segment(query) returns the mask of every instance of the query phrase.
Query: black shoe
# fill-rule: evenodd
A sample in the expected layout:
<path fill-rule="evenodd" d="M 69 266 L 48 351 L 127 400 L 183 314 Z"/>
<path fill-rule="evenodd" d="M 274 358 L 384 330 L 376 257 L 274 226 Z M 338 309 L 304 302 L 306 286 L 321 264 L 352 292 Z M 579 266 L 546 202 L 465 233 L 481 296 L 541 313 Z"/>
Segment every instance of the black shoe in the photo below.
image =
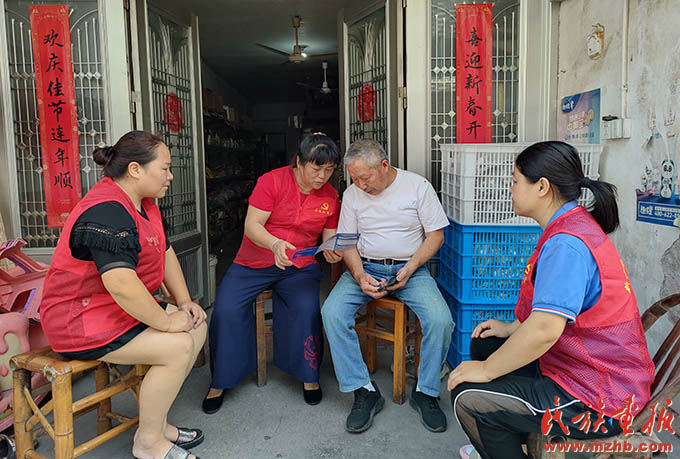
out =
<path fill-rule="evenodd" d="M 372 424 L 373 418 L 384 406 L 384 399 L 381 395 L 376 383 L 372 381 L 375 391 L 369 391 L 363 387 L 354 391 L 355 400 L 346 422 L 346 430 L 351 433 L 358 433 L 366 431 Z"/>
<path fill-rule="evenodd" d="M 217 412 L 221 407 L 224 399 L 225 389 L 219 396 L 211 398 L 204 398 L 202 403 L 202 407 L 203 411 L 207 414 L 213 414 Z"/>
<path fill-rule="evenodd" d="M 415 390 L 416 386 L 415 385 L 410 398 L 410 404 L 420 415 L 422 424 L 424 425 L 427 430 L 434 432 L 444 432 L 447 428 L 447 418 L 439 407 L 438 398 L 436 398 Z"/>
<path fill-rule="evenodd" d="M 309 405 L 316 405 L 320 403 L 322 399 L 322 391 L 320 386 L 316 389 L 309 390 L 305 389 L 303 384 L 303 394 L 305 402 Z"/>

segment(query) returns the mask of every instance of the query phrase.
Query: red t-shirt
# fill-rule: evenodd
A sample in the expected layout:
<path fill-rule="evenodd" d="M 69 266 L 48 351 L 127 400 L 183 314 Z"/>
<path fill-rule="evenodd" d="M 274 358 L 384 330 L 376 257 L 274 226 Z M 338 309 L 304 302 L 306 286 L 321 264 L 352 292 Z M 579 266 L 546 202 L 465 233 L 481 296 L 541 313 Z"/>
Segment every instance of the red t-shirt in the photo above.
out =
<path fill-rule="evenodd" d="M 269 174 L 263 174 L 258 180 L 257 184 L 249 198 L 249 204 L 252 206 L 264 211 L 269 212 L 274 210 L 276 199 L 276 193 L 274 183 L 273 176 Z M 339 212 L 332 215 L 327 221 L 323 228 L 332 229 L 337 229 L 339 218 Z M 309 195 L 310 194 L 305 194 L 300 191 L 300 204 L 303 205 Z"/>
<path fill-rule="evenodd" d="M 268 172 L 260 177 L 249 199 L 249 204 L 257 209 L 272 213 L 264 226 L 270 233 L 295 245 L 298 250 L 314 246 L 323 229 L 336 229 L 338 224 L 340 205 L 336 190 L 328 183 L 318 190 L 313 190 L 309 195 L 300 192 L 291 167 L 284 167 Z M 234 262 L 252 268 L 263 268 L 274 264 L 273 252 L 255 245 L 244 235 L 243 242 Z M 292 259 L 293 251 L 287 251 L 288 255 L 296 267 L 301 268 L 315 262 L 314 257 L 299 257 Z"/>

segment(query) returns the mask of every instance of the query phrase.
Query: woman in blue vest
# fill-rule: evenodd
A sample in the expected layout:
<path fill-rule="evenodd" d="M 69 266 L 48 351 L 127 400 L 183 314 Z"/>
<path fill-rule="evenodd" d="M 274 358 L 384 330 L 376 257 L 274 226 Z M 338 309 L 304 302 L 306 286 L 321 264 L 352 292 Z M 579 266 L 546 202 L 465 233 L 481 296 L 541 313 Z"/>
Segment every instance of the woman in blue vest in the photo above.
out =
<path fill-rule="evenodd" d="M 323 340 L 319 300 L 319 289 L 322 272 L 313 256 L 294 256 L 294 251 L 315 246 L 320 236 L 325 241 L 336 233 L 340 205 L 337 192 L 328 182 L 340 160 L 338 146 L 322 132 L 303 137 L 294 165 L 276 169 L 261 176 L 249 199 L 243 240 L 234 262 L 220 284 L 209 328 L 212 370 L 210 389 L 202 404 L 203 411 L 209 414 L 217 412 L 223 403 L 224 390 L 237 386 L 247 375 L 256 371 L 256 346 L 253 302 L 257 295 L 268 288 L 273 290 L 273 320 L 274 364 L 302 381 L 304 400 L 311 405 L 319 404 L 322 396 L 319 380 Z M 342 256 L 332 251 L 324 251 L 324 258 L 331 263 L 339 262 Z"/>
<path fill-rule="evenodd" d="M 451 372 L 448 383 L 455 415 L 481 457 L 496 459 L 527 458 L 522 446 L 528 433 L 552 433 L 582 439 L 612 436 L 623 431 L 619 420 L 638 413 L 649 400 L 654 367 L 649 355 L 636 301 L 626 269 L 615 247 L 607 235 L 618 227 L 619 219 L 614 185 L 584 177 L 578 152 L 565 142 L 539 142 L 527 148 L 517 157 L 510 191 L 515 213 L 533 218 L 544 231 L 525 270 L 516 311 L 517 320 L 509 324 L 494 320 L 482 322 L 472 332 L 471 361 L 463 362 Z M 589 211 L 576 204 L 583 188 L 589 189 L 595 197 Z"/>

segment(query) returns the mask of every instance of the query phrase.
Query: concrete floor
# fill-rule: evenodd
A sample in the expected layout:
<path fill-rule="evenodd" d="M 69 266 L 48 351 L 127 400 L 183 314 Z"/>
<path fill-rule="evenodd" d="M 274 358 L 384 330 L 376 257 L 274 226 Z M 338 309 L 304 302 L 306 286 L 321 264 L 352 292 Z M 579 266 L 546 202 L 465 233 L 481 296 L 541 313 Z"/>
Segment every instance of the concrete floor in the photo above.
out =
<path fill-rule="evenodd" d="M 385 408 L 377 415 L 371 428 L 362 434 L 349 434 L 344 429 L 345 421 L 353 402 L 353 394 L 339 393 L 328 348 L 325 352 L 321 372 L 321 384 L 324 394 L 323 402 L 316 406 L 309 406 L 303 402 L 301 382 L 272 365 L 270 355 L 267 386 L 257 387 L 254 375 L 226 394 L 222 409 L 214 415 L 205 415 L 201 409 L 201 402 L 208 389 L 210 378 L 208 365 L 196 368 L 191 372 L 169 414 L 169 421 L 177 425 L 203 429 L 206 441 L 191 451 L 204 459 L 209 458 L 373 458 L 380 457 L 403 458 L 428 457 L 445 458 L 458 457 L 458 449 L 468 441 L 455 420 L 443 380 L 441 406 L 449 421 L 449 429 L 443 433 L 431 433 L 421 425 L 419 416 L 407 402 L 400 406 L 392 402 L 391 347 L 378 347 L 378 366 L 374 378 L 386 400 Z M 129 431 L 81 457 L 103 459 L 131 457 L 133 432 Z M 96 436 L 96 413 L 92 412 L 75 420 L 76 445 Z M 134 415 L 136 411 L 134 400 L 128 392 L 114 397 L 113 405 L 116 410 L 127 415 Z M 93 392 L 94 387 L 93 376 L 74 383 L 74 398 Z M 48 436 L 42 436 L 37 453 L 53 457 L 52 443 Z M 325 265 L 325 274 L 320 297 L 324 300 L 330 288 L 329 266 Z M 218 280 L 229 265 L 221 261 L 218 270 Z M 413 379 L 407 378 L 407 395 L 412 387 Z M 229 256 L 230 245 L 225 244 L 223 254 Z"/>
<path fill-rule="evenodd" d="M 385 407 L 376 417 L 372 428 L 361 434 L 350 434 L 344 431 L 345 420 L 353 401 L 353 395 L 339 393 L 330 360 L 326 359 L 322 367 L 321 384 L 324 390 L 324 398 L 321 404 L 312 407 L 305 404 L 302 398 L 301 384 L 292 377 L 270 365 L 267 386 L 258 388 L 253 377 L 246 379 L 243 384 L 227 393 L 222 409 L 214 415 L 205 415 L 200 408 L 201 401 L 207 390 L 209 382 L 208 365 L 194 369 L 185 383 L 169 415 L 169 421 L 178 425 L 201 428 L 206 436 L 206 441 L 192 451 L 203 458 L 367 458 L 381 457 L 404 458 L 427 457 L 458 457 L 458 449 L 466 443 L 464 435 L 453 417 L 448 395 L 444 391 L 441 405 L 449 420 L 449 430 L 444 433 L 431 433 L 422 426 L 417 414 L 408 403 L 396 405 L 391 400 L 390 350 L 384 349 L 379 352 L 379 367 L 374 376 L 386 399 Z M 130 458 L 133 432 L 129 431 L 82 457 L 91 458 Z M 96 417 L 94 411 L 75 421 L 76 444 L 95 436 Z M 114 398 L 114 407 L 125 413 L 134 414 L 135 408 L 131 394 L 122 394 Z M 76 383 L 74 396 L 92 391 L 93 383 L 87 378 Z M 51 456 L 51 441 L 42 436 L 38 453 Z M 409 392 L 412 380 L 407 380 Z"/>
<path fill-rule="evenodd" d="M 353 394 L 340 394 L 327 349 L 321 371 L 321 383 L 324 393 L 323 401 L 318 406 L 308 406 L 303 401 L 301 383 L 268 363 L 268 384 L 260 389 L 256 385 L 254 375 L 226 394 L 222 409 L 214 415 L 205 415 L 200 408 L 201 402 L 208 389 L 210 377 L 208 365 L 193 368 L 169 414 L 169 421 L 176 425 L 203 429 L 206 441 L 191 451 L 203 458 L 263 458 L 335 458 L 339 459 L 360 458 L 459 458 L 458 449 L 469 442 L 454 417 L 444 379 L 440 404 L 448 419 L 449 427 L 445 433 L 431 433 L 422 426 L 418 415 L 407 402 L 400 406 L 392 402 L 391 347 L 378 347 L 378 369 L 373 376 L 386 400 L 385 408 L 377 415 L 371 428 L 362 434 L 348 434 L 343 427 L 353 401 Z M 103 459 L 131 457 L 133 431 L 129 431 L 81 457 Z M 92 412 L 75 421 L 76 445 L 96 436 L 96 413 Z M 137 408 L 130 393 L 123 393 L 114 398 L 113 406 L 119 413 L 134 416 Z M 90 393 L 94 390 L 94 377 L 90 376 L 74 383 L 74 398 Z M 42 436 L 37 452 L 53 458 L 52 441 L 46 436 Z M 680 451 L 680 439 L 664 432 L 659 436 L 673 444 L 676 451 Z M 326 276 L 320 292 L 324 299 L 329 289 L 328 265 L 325 265 Z M 411 391 L 413 380 L 409 378 L 407 382 L 407 395 Z M 582 454 L 567 457 L 587 457 Z"/>

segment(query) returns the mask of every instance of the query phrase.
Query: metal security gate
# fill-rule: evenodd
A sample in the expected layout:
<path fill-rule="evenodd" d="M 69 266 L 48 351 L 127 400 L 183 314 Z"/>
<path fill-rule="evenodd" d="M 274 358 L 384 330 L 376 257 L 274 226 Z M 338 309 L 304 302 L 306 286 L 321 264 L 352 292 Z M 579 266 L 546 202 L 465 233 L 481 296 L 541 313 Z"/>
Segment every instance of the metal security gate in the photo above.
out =
<path fill-rule="evenodd" d="M 406 92 L 404 86 L 404 49 L 403 45 L 405 2 L 401 0 L 374 0 L 365 2 L 355 8 L 343 10 L 338 19 L 339 32 L 339 66 L 342 70 L 343 77 L 340 82 L 342 146 L 346 148 L 351 142 L 363 138 L 372 138 L 383 145 L 393 166 L 405 167 L 405 124 Z"/>
<path fill-rule="evenodd" d="M 169 18 L 150 6 L 147 10 L 148 29 L 146 33 L 148 41 L 147 84 L 142 90 L 147 93 L 145 98 L 149 103 L 150 116 L 147 120 L 150 130 L 161 137 L 169 148 L 172 160 L 172 171 L 174 178 L 165 197 L 159 201 L 159 207 L 168 224 L 171 243 L 178 256 L 192 298 L 206 298 L 207 250 L 205 246 L 205 227 L 200 223 L 204 206 L 199 188 L 205 184 L 199 178 L 199 171 L 202 175 L 197 155 L 197 135 L 194 78 L 194 55 L 192 47 L 192 27 Z"/>
<path fill-rule="evenodd" d="M 431 0 L 431 52 L 430 61 L 431 101 L 430 118 L 431 180 L 436 190 L 440 190 L 441 153 L 439 149 L 439 143 L 447 144 L 456 142 L 456 96 L 455 55 L 456 48 L 455 37 L 455 5 L 461 3 L 483 3 L 449 0 Z M 493 16 L 494 34 L 493 39 L 492 82 L 492 139 L 494 143 L 516 142 L 518 133 L 519 62 L 520 2 L 516 0 L 500 0 L 494 2 Z"/>
<path fill-rule="evenodd" d="M 16 168 L 16 186 L 21 237 L 27 241 L 29 248 L 52 250 L 56 245 L 61 229 L 48 227 L 46 213 L 39 125 L 31 35 L 29 9 L 30 5 L 57 4 L 65 2 L 5 0 L 4 7 L 6 42 L 8 56 L 11 109 L 13 124 L 13 149 Z M 92 158 L 94 148 L 109 143 L 104 88 L 106 82 L 104 74 L 101 49 L 100 20 L 97 0 L 72 0 L 67 2 L 69 6 L 75 92 L 78 126 L 82 191 L 83 195 L 100 179 L 100 172 Z"/>
<path fill-rule="evenodd" d="M 387 57 L 385 8 L 383 7 L 349 26 L 347 36 L 348 41 L 347 60 L 349 82 L 348 86 L 349 106 L 349 142 L 364 138 L 374 139 L 388 149 L 388 124 Z"/>

